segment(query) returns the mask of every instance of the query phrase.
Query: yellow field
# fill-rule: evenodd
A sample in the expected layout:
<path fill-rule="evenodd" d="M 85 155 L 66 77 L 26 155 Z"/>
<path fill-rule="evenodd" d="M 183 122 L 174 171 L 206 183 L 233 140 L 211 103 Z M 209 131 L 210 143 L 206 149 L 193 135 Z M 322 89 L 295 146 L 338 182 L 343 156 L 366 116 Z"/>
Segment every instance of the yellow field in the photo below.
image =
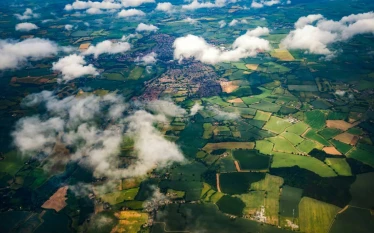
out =
<path fill-rule="evenodd" d="M 119 219 L 119 223 L 113 228 L 111 232 L 123 232 L 136 233 L 140 230 L 142 225 L 146 223 L 148 219 L 148 215 L 149 214 L 136 211 L 120 211 L 113 214 Z"/>
<path fill-rule="evenodd" d="M 332 147 L 324 147 L 323 150 L 325 152 L 328 154 L 335 155 L 342 155 L 335 147 L 331 146 Z"/>
<path fill-rule="evenodd" d="M 340 211 L 339 207 L 307 197 L 303 197 L 299 204 L 299 224 L 301 232 L 311 233 L 324 232 L 328 232 L 330 225 L 334 218 L 336 214 Z"/>
<path fill-rule="evenodd" d="M 253 142 L 222 142 L 220 143 L 207 143 L 203 148 L 203 150 L 209 153 L 213 151 L 213 150 L 222 149 L 253 149 L 255 145 Z"/>
<path fill-rule="evenodd" d="M 253 71 L 257 70 L 257 69 L 259 65 L 260 64 L 246 64 L 246 67 L 251 70 L 255 70 Z"/>
<path fill-rule="evenodd" d="M 236 98 L 234 99 L 229 100 L 226 102 L 233 103 L 243 103 L 243 100 L 240 98 Z"/>
<path fill-rule="evenodd" d="M 285 49 L 275 49 L 273 50 L 275 51 L 271 52 L 271 56 L 277 58 L 282 61 L 292 61 L 296 59 L 291 55 L 289 51 Z"/>
<path fill-rule="evenodd" d="M 220 84 L 223 92 L 230 93 L 234 91 L 239 88 L 239 86 L 234 84 L 232 81 L 225 82 L 221 81 Z"/>

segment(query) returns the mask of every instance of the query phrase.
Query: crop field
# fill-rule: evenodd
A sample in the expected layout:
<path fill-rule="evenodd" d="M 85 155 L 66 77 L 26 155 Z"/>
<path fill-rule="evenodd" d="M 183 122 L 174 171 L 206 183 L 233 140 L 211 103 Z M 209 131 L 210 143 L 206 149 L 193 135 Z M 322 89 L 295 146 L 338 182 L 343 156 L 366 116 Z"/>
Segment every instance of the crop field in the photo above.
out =
<path fill-rule="evenodd" d="M 126 80 L 125 76 L 124 78 L 122 74 L 118 73 L 104 73 L 103 75 L 107 80 L 118 81 L 122 81 Z"/>
<path fill-rule="evenodd" d="M 324 112 L 317 110 L 312 110 L 314 111 L 309 111 L 305 113 L 305 121 L 308 125 L 314 129 L 322 129 L 325 125 L 326 115 Z"/>
<path fill-rule="evenodd" d="M 234 81 L 230 81 L 226 82 L 221 81 L 220 84 L 223 92 L 227 93 L 231 93 L 237 89 L 239 88 L 239 86 L 234 84 Z"/>
<path fill-rule="evenodd" d="M 326 120 L 326 126 L 329 128 L 338 129 L 342 131 L 346 131 L 352 127 L 354 126 L 354 125 L 343 120 Z"/>
<path fill-rule="evenodd" d="M 296 59 L 290 54 L 290 53 L 287 49 L 273 49 L 275 50 L 271 52 L 271 56 L 277 58 L 282 61 L 292 61 Z"/>
<path fill-rule="evenodd" d="M 271 116 L 272 113 L 268 112 L 264 112 L 264 111 L 259 110 L 255 112 L 257 113 L 256 114 L 254 118 L 255 120 L 268 121 Z"/>
<path fill-rule="evenodd" d="M 300 230 L 307 233 L 324 232 L 328 232 L 331 224 L 334 220 L 335 216 L 340 210 L 340 208 L 336 206 L 307 197 L 303 197 L 299 204 L 299 222 Z"/>
<path fill-rule="evenodd" d="M 241 194 L 246 193 L 248 192 L 250 188 L 252 183 L 257 182 L 265 178 L 265 174 L 263 173 L 238 172 L 234 173 L 221 173 L 220 176 L 220 186 L 223 193 L 232 194 Z"/>
<path fill-rule="evenodd" d="M 233 153 L 234 158 L 239 161 L 240 166 L 241 170 L 259 170 L 268 169 L 269 165 L 270 157 L 265 155 L 260 154 L 255 150 L 234 150 Z"/>
<path fill-rule="evenodd" d="M 341 130 L 334 128 L 325 128 L 318 132 L 318 134 L 319 134 L 324 138 L 328 140 L 334 137 L 342 132 Z"/>
<path fill-rule="evenodd" d="M 280 136 L 281 136 L 288 140 L 289 141 L 295 146 L 299 144 L 303 141 L 305 140 L 297 134 L 289 132 L 288 133 L 286 129 L 286 132 L 281 133 Z"/>
<path fill-rule="evenodd" d="M 328 165 L 339 175 L 344 176 L 351 176 L 352 174 L 351 169 L 349 165 L 344 158 L 326 158 L 325 162 Z"/>
<path fill-rule="evenodd" d="M 253 149 L 255 145 L 253 142 L 222 142 L 220 143 L 207 143 L 203 148 L 203 150 L 209 153 L 213 151 L 213 150 L 224 149 Z"/>
<path fill-rule="evenodd" d="M 321 176 L 322 177 L 332 177 L 336 176 L 335 172 L 329 167 L 318 159 L 312 157 L 290 154 L 285 153 L 275 152 L 273 157 L 273 161 L 271 166 L 272 168 L 287 167 L 298 166 L 305 169 L 309 170 Z"/>
<path fill-rule="evenodd" d="M 346 154 L 348 158 L 353 158 L 371 166 L 374 167 L 374 158 L 373 153 L 359 148 L 354 148 Z"/>
<path fill-rule="evenodd" d="M 302 189 L 291 187 L 286 185 L 282 187 L 282 189 L 280 197 L 280 215 L 286 217 L 293 217 L 297 218 L 299 215 L 299 210 L 298 206 L 302 196 Z"/>
<path fill-rule="evenodd" d="M 353 148 L 351 145 L 346 144 L 336 140 L 331 139 L 333 140 L 330 140 L 330 142 L 334 145 L 337 150 L 343 154 L 345 154 Z"/>
<path fill-rule="evenodd" d="M 323 150 L 325 153 L 332 155 L 342 155 L 335 147 L 331 146 L 329 147 L 324 147 Z"/>
<path fill-rule="evenodd" d="M 324 138 L 318 134 L 315 130 L 311 129 L 309 129 L 305 134 L 304 136 L 307 138 L 317 142 L 325 146 L 330 146 L 330 143 Z"/>
<path fill-rule="evenodd" d="M 1 172 L 7 173 L 12 176 L 14 176 L 20 168 L 21 169 L 24 165 L 24 163 L 26 158 L 18 154 L 17 153 L 16 151 L 13 151 L 9 152 L 4 155 L 4 159 L 0 161 L 0 166 Z"/>
<path fill-rule="evenodd" d="M 294 133 L 298 135 L 302 135 L 309 127 L 307 124 L 301 121 L 300 122 L 296 122 L 298 123 L 292 125 L 287 128 L 286 127 L 286 132 Z"/>
<path fill-rule="evenodd" d="M 334 139 L 336 140 L 344 143 L 347 144 L 354 146 L 358 142 L 359 138 L 358 136 L 345 132 L 343 133 L 338 135 L 333 138 Z"/>
<path fill-rule="evenodd" d="M 297 154 L 301 152 L 295 148 L 291 143 L 290 141 L 285 138 L 281 136 L 275 136 L 277 137 L 273 137 L 266 139 L 270 141 L 275 144 L 274 145 L 273 151 L 275 152 L 279 152 L 292 153 Z"/>
<path fill-rule="evenodd" d="M 305 140 L 302 142 L 296 147 L 298 150 L 307 154 L 311 151 L 316 148 L 317 149 L 322 149 L 323 147 L 324 146 L 320 144 L 310 140 Z"/>
<path fill-rule="evenodd" d="M 183 181 L 163 180 L 159 185 L 160 189 L 167 190 L 167 189 L 171 189 L 179 191 L 184 191 L 185 193 L 185 199 L 189 201 L 199 200 L 200 198 L 203 187 L 202 183 L 198 181 Z"/>
<path fill-rule="evenodd" d="M 275 113 L 278 112 L 281 107 L 282 106 L 263 100 L 258 103 L 255 103 L 248 106 L 249 107 L 254 109 L 261 110 L 267 112 Z M 242 100 L 245 102 L 247 102 L 244 99 Z"/>
<path fill-rule="evenodd" d="M 259 151 L 261 153 L 269 155 L 272 154 L 273 149 L 274 145 L 272 142 L 265 140 L 260 140 L 256 141 L 256 144 L 255 149 Z"/>
<path fill-rule="evenodd" d="M 251 191 L 251 192 L 239 195 L 236 195 L 236 197 L 238 197 L 245 203 L 245 207 L 243 210 L 243 214 L 246 215 L 255 214 L 256 211 L 260 210 L 261 206 L 264 206 L 265 204 L 265 191 Z"/>
<path fill-rule="evenodd" d="M 142 74 L 143 74 L 144 68 L 139 66 L 137 66 L 130 72 L 129 77 L 129 79 L 133 80 L 137 80 L 137 79 L 141 78 Z"/>
<path fill-rule="evenodd" d="M 247 64 L 245 65 L 247 69 L 248 67 L 248 69 L 256 71 L 259 65 L 260 64 Z"/>
<path fill-rule="evenodd" d="M 108 202 L 109 204 L 114 205 L 122 202 L 126 200 L 134 200 L 134 199 L 137 194 L 139 190 L 139 188 L 134 188 L 126 190 L 125 190 L 109 193 L 104 194 L 99 197 L 105 202 Z"/>
<path fill-rule="evenodd" d="M 267 122 L 263 128 L 264 129 L 265 129 L 278 134 L 282 133 L 286 128 L 292 125 L 291 123 L 287 121 L 277 117 L 273 116 L 272 116 L 268 122 Z"/>
<path fill-rule="evenodd" d="M 114 216 L 118 217 L 119 223 L 112 230 L 112 232 L 124 232 L 135 233 L 139 232 L 142 226 L 142 225 L 146 223 L 148 219 L 148 214 L 146 213 L 141 212 L 137 211 L 125 210 L 127 211 L 120 211 L 115 213 Z"/>

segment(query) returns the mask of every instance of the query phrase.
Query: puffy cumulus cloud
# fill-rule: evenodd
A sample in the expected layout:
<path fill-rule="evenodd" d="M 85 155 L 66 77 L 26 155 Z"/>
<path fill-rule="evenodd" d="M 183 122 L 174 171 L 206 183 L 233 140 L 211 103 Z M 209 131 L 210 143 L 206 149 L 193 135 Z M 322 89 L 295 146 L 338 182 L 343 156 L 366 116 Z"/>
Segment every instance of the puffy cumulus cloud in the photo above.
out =
<path fill-rule="evenodd" d="M 15 30 L 18 31 L 29 31 L 34 30 L 39 28 L 38 26 L 32 23 L 25 22 L 27 23 L 20 23 L 15 26 Z"/>
<path fill-rule="evenodd" d="M 248 24 L 248 21 L 245 19 L 239 20 L 241 21 L 234 19 L 229 23 L 229 26 L 235 26 L 239 24 Z"/>
<path fill-rule="evenodd" d="M 63 129 L 64 123 L 62 119 L 58 117 L 54 117 L 46 120 L 41 120 L 38 116 L 29 117 L 23 118 L 16 123 L 15 130 L 12 134 L 12 136 L 14 139 L 14 145 L 23 153 L 28 153 L 36 151 L 42 151 L 46 153 L 51 153 L 53 146 L 56 141 L 57 133 Z"/>
<path fill-rule="evenodd" d="M 76 10 L 83 10 L 91 8 L 100 9 L 107 9 L 105 10 L 113 9 L 117 9 L 122 8 L 122 5 L 119 3 L 115 2 L 112 0 L 103 0 L 102 2 L 94 1 L 82 1 L 78 0 L 74 2 L 75 3 L 65 5 L 65 8 L 63 8 L 67 11 Z"/>
<path fill-rule="evenodd" d="M 137 57 L 136 62 L 141 62 L 147 65 L 156 63 L 157 61 L 157 54 L 154 52 L 150 52 L 152 53 L 147 54 L 142 57 Z"/>
<path fill-rule="evenodd" d="M 336 90 L 335 93 L 337 95 L 343 97 L 346 93 L 346 91 L 340 90 Z"/>
<path fill-rule="evenodd" d="M 20 14 L 14 14 L 17 19 L 21 20 L 25 20 L 33 18 L 35 18 L 39 17 L 39 14 L 34 13 L 32 9 L 29 8 L 28 7 L 22 15 Z"/>
<path fill-rule="evenodd" d="M 199 103 L 195 103 L 191 109 L 190 110 L 190 116 L 192 116 L 196 115 L 199 111 L 203 109 L 203 105 L 202 107 Z"/>
<path fill-rule="evenodd" d="M 134 138 L 134 149 L 137 155 L 137 161 L 128 167 L 126 173 L 134 175 L 145 175 L 147 171 L 157 166 L 160 168 L 168 166 L 174 162 L 180 162 L 184 161 L 184 156 L 176 145 L 176 144 L 165 139 L 161 133 L 154 128 L 153 124 L 157 122 L 166 122 L 166 118 L 162 115 L 154 115 L 142 110 L 137 111 L 126 119 L 128 123 L 128 129 L 127 134 Z"/>
<path fill-rule="evenodd" d="M 67 24 L 64 26 L 65 30 L 70 31 L 73 29 L 73 25 Z"/>
<path fill-rule="evenodd" d="M 151 24 L 147 24 L 141 23 L 137 26 L 136 31 L 157 31 L 159 28 Z"/>
<path fill-rule="evenodd" d="M 121 0 L 123 6 L 126 7 L 136 7 L 146 3 L 153 3 L 156 1 L 154 0 Z"/>
<path fill-rule="evenodd" d="M 53 65 L 52 70 L 56 71 L 61 72 L 62 76 L 62 80 L 60 79 L 59 81 L 68 81 L 81 77 L 85 75 L 94 75 L 94 76 L 99 74 L 96 69 L 92 64 L 86 65 L 86 61 L 85 61 L 83 56 L 73 54 L 68 56 L 67 56 L 60 59 L 56 62 L 53 63 Z"/>
<path fill-rule="evenodd" d="M 89 14 L 93 15 L 98 14 L 102 14 L 105 12 L 98 8 L 90 8 L 86 10 L 86 13 Z"/>
<path fill-rule="evenodd" d="M 340 21 L 327 20 L 321 14 L 313 15 L 308 15 L 308 16 L 299 18 L 295 24 L 295 29 L 290 32 L 281 42 L 281 45 L 289 49 L 300 49 L 308 51 L 309 53 L 325 55 L 328 58 L 333 57 L 336 53 L 328 48 L 328 46 L 336 42 L 346 41 L 347 40 L 358 34 L 370 33 L 374 33 L 374 12 L 367 12 L 369 13 L 358 14 L 354 14 L 344 17 Z"/>
<path fill-rule="evenodd" d="M 95 58 L 97 58 L 102 54 L 112 54 L 123 53 L 131 49 L 131 45 L 127 42 L 113 42 L 109 40 L 105 40 L 105 41 L 99 43 L 95 46 L 91 45 L 87 50 L 83 52 L 83 55 L 89 55 L 93 54 Z"/>
<path fill-rule="evenodd" d="M 201 37 L 196 36 L 192 35 L 188 35 L 184 37 L 177 38 L 174 42 L 173 46 L 174 50 L 174 59 L 182 60 L 184 59 L 193 58 L 200 61 L 204 63 L 213 64 L 220 63 L 218 62 L 236 61 L 242 58 L 256 56 L 259 51 L 265 51 L 270 50 L 270 43 L 266 40 L 258 37 L 260 36 L 269 34 L 269 30 L 266 28 L 258 27 L 253 30 L 247 31 L 247 33 L 237 38 L 231 46 L 231 50 L 225 50 L 221 49 L 209 44 Z"/>
<path fill-rule="evenodd" d="M 197 24 L 198 22 L 198 20 L 188 17 L 187 18 L 182 20 L 184 22 L 191 24 Z"/>
<path fill-rule="evenodd" d="M 57 54 L 60 49 L 58 45 L 51 41 L 43 39 L 37 38 L 27 39 L 22 41 L 6 40 L 0 40 L 0 70 L 18 68 L 29 59 L 35 60 L 39 60 Z"/>
<path fill-rule="evenodd" d="M 254 0 L 253 2 L 252 0 L 251 7 L 254 8 L 263 8 L 265 6 L 271 6 L 280 4 L 284 3 L 289 4 L 292 2 L 289 0 L 285 2 L 283 2 L 280 0 L 262 0 L 258 1 Z"/>
<path fill-rule="evenodd" d="M 156 113 L 164 115 L 171 117 L 182 117 L 186 115 L 186 110 L 174 104 L 173 102 L 165 100 L 154 100 L 146 103 L 146 108 Z"/>
<path fill-rule="evenodd" d="M 170 2 L 165 2 L 161 3 L 158 3 L 155 9 L 156 10 L 160 11 L 169 12 L 169 13 L 173 11 L 174 7 Z"/>
<path fill-rule="evenodd" d="M 218 120 L 234 120 L 239 118 L 240 117 L 240 113 L 238 112 L 229 112 L 223 111 L 217 107 L 211 106 L 207 108 L 209 112 L 210 111 L 215 115 L 214 118 Z"/>
<path fill-rule="evenodd" d="M 225 27 L 227 24 L 224 20 L 219 21 L 218 23 L 220 27 L 221 28 Z"/>
<path fill-rule="evenodd" d="M 138 16 L 145 16 L 145 13 L 143 11 L 135 9 L 129 9 L 127 10 L 123 10 L 119 12 L 117 16 L 121 18 L 131 17 Z"/>
<path fill-rule="evenodd" d="M 137 33 L 133 34 L 129 34 L 127 37 L 126 35 L 122 36 L 121 41 L 126 41 L 126 42 L 133 38 L 136 38 L 140 35 Z"/>
<path fill-rule="evenodd" d="M 53 151 L 56 143 L 60 143 L 67 148 L 73 148 L 63 161 L 77 161 L 93 170 L 96 177 L 106 176 L 110 179 L 114 179 L 146 175 L 147 171 L 167 166 L 172 163 L 184 161 L 184 157 L 176 144 L 165 139 L 162 134 L 153 126 L 158 122 L 168 123 L 162 109 L 156 116 L 144 110 L 138 110 L 131 112 L 121 96 L 113 94 L 98 96 L 93 95 L 77 97 L 72 96 L 61 99 L 50 92 L 45 91 L 25 98 L 23 106 L 45 105 L 47 111 L 45 115 L 22 118 L 17 123 L 15 130 L 12 134 L 15 144 L 20 151 L 30 156 L 36 156 L 41 152 L 45 153 L 50 164 L 62 160 L 53 156 Z M 123 137 L 130 137 L 134 142 L 134 157 L 124 169 L 119 158 L 121 144 L 123 143 Z M 85 184 L 80 184 L 87 188 Z"/>
<path fill-rule="evenodd" d="M 226 5 L 226 4 L 234 1 L 230 0 L 232 1 L 222 0 L 216 0 L 213 2 L 208 2 L 196 0 L 194 0 L 190 3 L 185 5 L 182 5 L 182 9 L 191 10 L 193 10 L 203 8 L 209 8 L 222 7 Z"/>

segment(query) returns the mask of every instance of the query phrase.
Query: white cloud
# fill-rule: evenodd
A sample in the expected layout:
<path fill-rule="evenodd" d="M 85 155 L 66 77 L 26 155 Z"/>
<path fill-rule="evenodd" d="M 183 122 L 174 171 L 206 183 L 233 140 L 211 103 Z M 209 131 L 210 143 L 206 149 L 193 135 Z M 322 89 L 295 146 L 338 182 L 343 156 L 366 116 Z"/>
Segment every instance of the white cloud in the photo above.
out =
<path fill-rule="evenodd" d="M 15 130 L 12 134 L 15 144 L 19 150 L 27 155 L 32 156 L 42 151 L 48 156 L 52 154 L 54 144 L 58 141 L 69 148 L 74 148 L 65 163 L 69 161 L 78 161 L 94 171 L 96 177 L 109 177 L 109 183 L 115 179 L 129 177 L 142 176 L 157 167 L 162 168 L 174 162 L 184 162 L 184 157 L 176 144 L 165 139 L 161 133 L 153 125 L 158 122 L 168 123 L 162 109 L 158 115 L 153 115 L 143 110 L 138 110 L 133 113 L 128 111 L 129 116 L 124 118 L 123 113 L 129 109 L 121 96 L 110 94 L 102 97 L 93 95 L 82 97 L 67 97 L 61 100 L 50 92 L 45 91 L 27 97 L 23 106 L 45 105 L 48 113 L 48 118 L 43 120 L 38 116 L 23 118 L 18 122 Z M 119 157 L 120 149 L 124 136 L 134 139 L 134 159 L 128 163 L 126 168 L 121 168 L 122 164 Z M 59 159 L 54 157 L 47 157 L 48 162 L 53 164 L 54 160 Z M 101 126 L 109 121 L 112 122 L 105 127 Z"/>
<path fill-rule="evenodd" d="M 20 23 L 16 25 L 15 30 L 18 31 L 29 31 L 34 30 L 39 28 L 38 26 L 32 23 L 25 22 L 27 23 Z"/>
<path fill-rule="evenodd" d="M 172 12 L 174 7 L 173 6 L 170 2 L 164 2 L 162 3 L 158 3 L 155 9 L 156 10 L 160 11 L 169 12 L 169 13 Z"/>
<path fill-rule="evenodd" d="M 128 41 L 133 38 L 135 38 L 139 35 L 136 33 L 134 34 L 129 34 L 127 37 L 126 35 L 122 36 L 121 41 Z"/>
<path fill-rule="evenodd" d="M 35 38 L 31 38 L 33 39 L 28 39 L 21 41 L 4 40 L 0 40 L 0 70 L 7 69 L 11 69 L 19 67 L 29 59 L 38 60 L 54 55 L 58 53 L 59 49 L 58 45 L 51 41 L 43 39 Z"/>
<path fill-rule="evenodd" d="M 121 0 L 123 6 L 126 7 L 136 7 L 141 5 L 145 3 L 153 3 L 156 1 L 154 0 Z"/>
<path fill-rule="evenodd" d="M 145 64 L 146 65 L 153 64 L 157 62 L 157 54 L 154 52 L 150 52 L 152 53 L 147 54 L 140 58 L 139 56 L 136 60 L 136 62 L 141 62 Z"/>
<path fill-rule="evenodd" d="M 87 50 L 83 52 L 83 55 L 88 55 L 93 54 L 95 58 L 97 58 L 102 54 L 112 54 L 123 53 L 131 49 L 131 45 L 127 42 L 113 42 L 109 40 L 105 40 L 105 41 L 99 43 L 95 46 L 91 45 Z"/>
<path fill-rule="evenodd" d="M 68 11 L 73 10 L 83 10 L 91 8 L 102 9 L 107 9 L 105 10 L 114 9 L 118 9 L 122 7 L 122 5 L 113 1 L 109 0 L 103 0 L 102 2 L 88 1 L 82 1 L 78 0 L 71 4 L 67 4 L 64 9 Z"/>
<path fill-rule="evenodd" d="M 73 29 L 73 25 L 67 24 L 66 24 L 64 28 L 66 29 L 64 30 L 71 31 Z"/>
<path fill-rule="evenodd" d="M 223 20 L 219 21 L 218 23 L 221 29 L 222 28 L 226 26 L 226 22 Z"/>
<path fill-rule="evenodd" d="M 191 109 L 190 110 L 190 116 L 193 116 L 197 114 L 198 112 L 199 111 L 203 109 L 203 108 L 199 103 L 195 103 Z"/>
<path fill-rule="evenodd" d="M 245 34 L 237 38 L 231 46 L 231 50 L 223 50 L 209 44 L 201 37 L 196 36 L 192 35 L 188 35 L 184 37 L 177 38 L 174 42 L 173 46 L 174 48 L 174 59 L 182 60 L 184 59 L 193 58 L 202 62 L 210 64 L 215 64 L 220 62 L 231 61 L 236 61 L 242 58 L 248 57 L 252 57 L 257 55 L 258 51 L 265 51 L 270 50 L 270 43 L 266 40 L 258 37 L 263 35 L 267 35 L 270 31 L 266 28 L 258 27 L 256 29 L 249 31 Z"/>
<path fill-rule="evenodd" d="M 25 20 L 33 18 L 35 18 L 39 17 L 39 14 L 33 13 L 32 9 L 29 8 L 28 7 L 22 15 L 20 14 L 15 14 L 15 17 L 20 20 Z"/>
<path fill-rule="evenodd" d="M 176 105 L 171 101 L 161 100 L 152 100 L 154 101 L 147 102 L 146 106 L 147 108 L 148 109 L 159 114 L 162 114 L 171 117 L 182 117 L 186 115 L 186 110 Z"/>
<path fill-rule="evenodd" d="M 122 11 L 118 13 L 118 17 L 122 17 L 123 18 L 128 17 L 141 16 L 145 16 L 145 13 L 143 11 L 135 9 L 129 9 L 127 10 L 122 10 Z"/>
<path fill-rule="evenodd" d="M 239 21 L 235 19 L 233 19 L 229 24 L 229 26 L 234 26 L 239 23 Z"/>
<path fill-rule="evenodd" d="M 98 73 L 96 69 L 92 64 L 86 65 L 86 61 L 85 61 L 83 56 L 75 55 L 77 54 L 73 54 L 59 59 L 57 62 L 53 63 L 53 67 L 51 68 L 55 71 L 57 71 L 61 72 L 62 76 L 62 80 L 67 81 L 68 81 L 81 77 L 85 75 L 98 75 Z"/>
<path fill-rule="evenodd" d="M 339 96 L 344 96 L 346 93 L 346 91 L 341 90 L 337 90 L 336 89 L 335 94 Z"/>
<path fill-rule="evenodd" d="M 159 28 L 151 24 L 148 25 L 148 24 L 141 23 L 137 26 L 136 31 L 157 31 Z"/>
<path fill-rule="evenodd" d="M 190 18 L 190 17 L 185 18 L 187 19 L 183 19 L 183 22 L 186 22 L 193 25 L 198 23 L 198 20 Z"/>
<path fill-rule="evenodd" d="M 240 113 L 238 112 L 229 112 L 223 111 L 216 107 L 211 106 L 207 108 L 207 109 L 215 114 L 214 118 L 218 119 L 219 120 L 234 120 L 239 118 L 240 117 Z"/>
<path fill-rule="evenodd" d="M 345 41 L 358 34 L 370 33 L 374 33 L 374 13 L 371 12 L 360 14 L 343 17 L 340 21 L 327 20 L 321 15 L 309 15 L 305 17 L 301 17 L 295 24 L 295 29 L 291 31 L 281 43 L 281 45 L 289 49 L 298 49 L 307 50 L 309 53 L 325 55 L 329 58 L 335 55 L 335 52 L 330 50 L 328 47 L 332 44 L 339 41 Z"/>
<path fill-rule="evenodd" d="M 104 13 L 101 9 L 97 8 L 90 8 L 86 10 L 87 15 L 88 14 L 93 14 L 91 15 L 98 14 L 103 14 Z"/>
<path fill-rule="evenodd" d="M 227 3 L 227 1 L 225 0 L 215 0 L 215 2 L 205 2 L 197 0 L 193 0 L 191 3 L 184 5 L 182 5 L 182 9 L 191 10 L 193 10 L 203 8 L 207 8 L 222 7 L 226 5 Z"/>
<path fill-rule="evenodd" d="M 282 4 L 282 1 L 280 0 L 265 0 L 255 1 L 256 0 L 252 1 L 251 6 L 253 8 L 261 8 L 265 6 L 271 6 L 275 5 Z M 289 4 L 292 2 L 288 0 L 286 3 Z M 284 2 L 283 3 L 284 5 Z"/>

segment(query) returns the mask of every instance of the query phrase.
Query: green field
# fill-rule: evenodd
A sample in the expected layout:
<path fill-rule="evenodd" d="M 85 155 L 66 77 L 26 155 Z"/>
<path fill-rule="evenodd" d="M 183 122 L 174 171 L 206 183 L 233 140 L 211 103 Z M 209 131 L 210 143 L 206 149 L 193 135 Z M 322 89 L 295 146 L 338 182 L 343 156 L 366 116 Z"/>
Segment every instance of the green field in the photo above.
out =
<path fill-rule="evenodd" d="M 334 145 L 337 150 L 343 154 L 345 154 L 353 148 L 352 146 L 336 140 L 332 139 L 329 141 Z"/>
<path fill-rule="evenodd" d="M 258 103 L 257 103 L 249 105 L 249 107 L 254 109 L 261 110 L 266 112 L 270 112 L 274 113 L 278 112 L 281 107 L 282 106 L 263 100 L 262 100 Z"/>
<path fill-rule="evenodd" d="M 134 199 L 137 194 L 139 190 L 139 188 L 133 188 L 131 189 L 125 190 L 109 193 L 104 194 L 100 196 L 101 200 L 110 204 L 113 205 L 120 203 L 126 200 L 134 200 Z"/>
<path fill-rule="evenodd" d="M 299 222 L 300 230 L 307 233 L 325 232 L 329 231 L 330 226 L 334 219 L 336 214 L 340 211 L 340 208 L 336 206 L 307 197 L 303 197 L 299 204 Z"/>
<path fill-rule="evenodd" d="M 336 176 L 335 172 L 329 167 L 318 159 L 312 157 L 299 155 L 289 154 L 285 153 L 275 152 L 273 157 L 273 161 L 271 166 L 272 168 L 285 167 L 300 166 L 298 167 L 303 168 L 311 171 L 321 176 L 322 177 L 332 177 Z"/>
<path fill-rule="evenodd" d="M 107 80 L 116 81 L 122 81 L 126 80 L 125 76 L 124 78 L 122 74 L 118 73 L 104 73 L 103 75 Z"/>
<path fill-rule="evenodd" d="M 137 66 L 130 72 L 129 77 L 129 79 L 134 80 L 135 80 L 139 79 L 142 75 L 144 71 L 144 68 L 139 66 Z"/>
<path fill-rule="evenodd" d="M 301 152 L 295 148 L 290 141 L 285 138 L 281 136 L 277 136 L 275 137 L 268 138 L 266 139 L 270 141 L 275 144 L 274 145 L 273 151 L 276 152 L 282 152 L 289 153 L 298 154 Z"/>
<path fill-rule="evenodd" d="M 268 121 L 271 115 L 271 113 L 270 112 L 266 112 L 258 110 L 257 112 L 256 110 L 256 114 L 254 118 L 254 119 L 264 121 Z"/>
<path fill-rule="evenodd" d="M 318 134 L 316 130 L 312 129 L 310 129 L 305 135 L 306 138 L 310 139 L 319 143 L 325 146 L 330 146 L 330 143 L 324 138 Z"/>
<path fill-rule="evenodd" d="M 269 155 L 272 154 L 273 149 L 274 145 L 272 142 L 265 140 L 259 140 L 257 141 L 256 142 L 255 149 L 257 150 L 261 153 Z"/>
<path fill-rule="evenodd" d="M 249 190 L 252 183 L 257 182 L 265 178 L 265 174 L 263 173 L 238 172 L 234 172 L 236 173 L 221 173 L 220 176 L 220 185 L 222 192 L 229 194 L 238 194 L 247 193 Z"/>
<path fill-rule="evenodd" d="M 358 148 L 354 148 L 347 153 L 347 157 L 352 158 L 353 158 L 371 166 L 374 167 L 374 155 L 372 151 L 371 152 Z M 340 151 L 338 147 L 336 148 Z"/>
<path fill-rule="evenodd" d="M 341 133 L 342 133 L 342 131 L 338 129 L 332 128 L 325 128 L 318 132 L 318 134 L 319 134 L 324 138 L 328 140 L 332 138 Z"/>
<path fill-rule="evenodd" d="M 309 126 L 305 123 L 301 121 L 297 123 L 292 125 L 286 129 L 287 132 L 294 133 L 298 135 L 300 135 L 304 133 Z"/>
<path fill-rule="evenodd" d="M 216 203 L 219 208 L 222 212 L 234 215 L 241 216 L 242 216 L 243 210 L 245 206 L 244 202 L 239 198 L 235 197 L 232 197 L 228 195 L 224 195 L 222 198 L 221 197 L 217 203 Z"/>
<path fill-rule="evenodd" d="M 269 165 L 270 157 L 265 155 L 260 154 L 255 150 L 234 150 L 233 153 L 234 158 L 239 162 L 241 170 L 259 170 L 268 169 Z"/>
<path fill-rule="evenodd" d="M 291 123 L 287 121 L 277 117 L 273 116 L 272 116 L 268 122 L 267 122 L 263 128 L 264 129 L 268 130 L 272 132 L 274 132 L 278 134 L 282 133 L 286 128 L 292 125 Z"/>
<path fill-rule="evenodd" d="M 286 129 L 286 132 L 284 132 L 281 134 L 280 135 L 289 141 L 295 146 L 301 143 L 304 139 L 297 134 L 289 132 L 288 133 Z"/>
<path fill-rule="evenodd" d="M 323 145 L 322 145 L 310 140 L 305 140 L 302 142 L 296 147 L 298 150 L 307 154 L 314 149 L 322 149 L 323 147 Z"/>
<path fill-rule="evenodd" d="M 325 125 L 326 116 L 324 112 L 317 110 L 312 110 L 314 111 L 309 111 L 305 113 L 305 122 L 314 129 L 322 129 Z"/>
<path fill-rule="evenodd" d="M 352 174 L 351 169 L 349 165 L 344 158 L 326 158 L 325 163 L 331 167 L 338 175 L 345 176 L 351 176 Z"/>
<path fill-rule="evenodd" d="M 299 215 L 299 210 L 298 206 L 301 199 L 303 190 L 298 188 L 291 187 L 287 185 L 286 185 L 282 187 L 282 191 L 280 197 L 280 215 L 286 217 L 293 217 L 297 218 Z"/>
<path fill-rule="evenodd" d="M 366 173 L 357 175 L 356 178 L 355 182 L 351 185 L 350 192 L 352 196 L 352 201 L 351 199 L 350 205 L 368 209 L 372 208 L 374 205 L 374 201 L 373 197 L 374 193 L 374 185 L 373 181 L 374 177 L 374 172 L 369 172 L 371 173 Z"/>

